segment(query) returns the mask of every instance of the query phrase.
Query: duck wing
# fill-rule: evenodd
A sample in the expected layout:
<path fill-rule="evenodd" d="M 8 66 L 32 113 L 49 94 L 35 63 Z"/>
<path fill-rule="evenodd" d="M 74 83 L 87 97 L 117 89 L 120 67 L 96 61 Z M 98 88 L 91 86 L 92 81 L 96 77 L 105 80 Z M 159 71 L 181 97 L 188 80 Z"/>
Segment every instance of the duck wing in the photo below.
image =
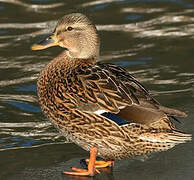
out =
<path fill-rule="evenodd" d="M 109 64 L 102 64 L 98 63 L 95 65 L 81 65 L 71 72 L 71 76 L 67 78 L 67 88 L 64 93 L 69 96 L 71 101 L 74 105 L 69 108 L 72 123 L 66 124 L 70 130 L 71 128 L 74 135 L 77 133 L 77 137 L 87 139 L 89 143 L 88 144 L 99 147 L 103 147 L 103 153 L 100 155 L 106 159 L 114 159 L 158 151 L 167 150 L 175 145 L 191 139 L 191 136 L 183 133 L 179 133 L 174 127 L 167 114 L 160 110 L 160 105 L 138 81 L 124 69 L 115 65 Z M 107 149 L 111 149 L 111 153 L 107 154 L 106 155 Z M 91 143 L 91 138 L 95 139 Z"/>
<path fill-rule="evenodd" d="M 126 121 L 131 122 L 149 125 L 150 124 L 158 122 L 160 124 L 161 119 L 168 119 L 167 115 L 168 116 L 180 116 L 185 117 L 186 115 L 185 113 L 178 110 L 168 108 L 160 105 L 150 94 L 143 85 L 139 82 L 129 73 L 123 68 L 113 64 L 105 64 L 97 63 L 95 66 L 87 67 L 87 70 L 83 69 L 79 69 L 79 73 L 77 76 L 82 85 L 85 92 L 81 96 L 89 103 L 95 103 L 91 107 L 95 104 L 96 108 L 92 108 L 99 114 L 106 112 L 112 113 L 117 115 Z"/>
<path fill-rule="evenodd" d="M 156 100 L 154 100 L 146 89 L 130 74 L 124 69 L 118 66 L 111 64 L 103 64 L 99 63 L 87 69 L 87 73 L 82 73 L 78 75 L 83 85 L 86 92 L 85 94 L 87 99 L 96 103 L 105 110 L 109 112 L 115 113 L 119 113 L 121 108 L 122 109 L 127 106 L 137 105 L 141 105 L 146 106 L 150 108 L 157 109 L 159 104 Z"/>

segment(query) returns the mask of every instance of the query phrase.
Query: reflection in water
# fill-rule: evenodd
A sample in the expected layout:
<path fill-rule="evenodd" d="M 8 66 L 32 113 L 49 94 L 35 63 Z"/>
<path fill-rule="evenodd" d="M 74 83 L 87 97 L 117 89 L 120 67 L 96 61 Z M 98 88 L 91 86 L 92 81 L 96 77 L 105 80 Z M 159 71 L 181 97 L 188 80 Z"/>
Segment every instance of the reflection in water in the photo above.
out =
<path fill-rule="evenodd" d="M 33 80 L 37 79 L 37 76 L 33 76 L 35 77 L 28 77 L 24 78 L 26 77 L 23 78 L 11 80 L 5 80 L 0 82 L 0 86 L 6 86 L 16 84 L 22 83 L 29 82 Z"/>
<path fill-rule="evenodd" d="M 99 60 L 102 61 L 108 60 L 119 59 L 123 57 L 128 57 L 136 55 L 138 51 L 144 50 L 145 49 L 150 48 L 154 46 L 153 44 L 144 45 L 142 44 L 137 44 L 139 45 L 134 48 L 129 49 L 125 50 L 117 51 L 113 51 L 115 52 L 109 55 L 100 56 Z M 123 64 L 121 63 L 117 64 L 119 65 Z"/>
<path fill-rule="evenodd" d="M 126 7 L 128 8 L 122 8 L 121 12 L 126 13 L 146 13 L 150 14 L 151 13 L 164 12 L 167 10 L 164 8 L 157 8 L 159 7 L 155 8 L 132 8 Z"/>
<path fill-rule="evenodd" d="M 189 16 L 183 16 L 172 14 L 171 14 L 164 16 L 160 17 L 147 21 L 143 22 L 118 25 L 99 25 L 98 28 L 99 30 L 110 31 L 124 31 L 131 32 L 135 33 L 134 37 L 148 37 L 161 36 L 166 37 L 164 36 L 175 37 L 193 35 L 194 31 L 194 27 L 193 22 L 194 22 L 194 18 Z M 185 22 L 189 23 L 189 24 L 177 26 L 176 22 L 177 23 L 182 23 Z M 162 27 L 162 25 L 166 25 L 166 27 Z M 172 23 L 174 23 L 174 27 L 173 25 Z"/>
<path fill-rule="evenodd" d="M 57 3 L 45 5 L 42 4 L 40 5 L 37 4 L 37 5 L 25 3 L 18 0 L 0 0 L 0 2 L 3 2 L 12 4 L 22 6 L 26 8 L 34 9 L 36 10 L 41 9 L 45 9 L 54 8 L 64 5 L 63 3 Z"/>

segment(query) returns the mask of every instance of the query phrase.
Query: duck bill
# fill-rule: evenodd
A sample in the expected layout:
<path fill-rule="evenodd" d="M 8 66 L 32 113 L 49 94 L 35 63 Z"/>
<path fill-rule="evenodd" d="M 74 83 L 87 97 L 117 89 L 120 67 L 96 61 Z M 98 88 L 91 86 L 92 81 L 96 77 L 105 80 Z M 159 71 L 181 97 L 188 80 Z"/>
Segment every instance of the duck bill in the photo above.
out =
<path fill-rule="evenodd" d="M 57 46 L 58 44 L 55 39 L 53 34 L 51 35 L 50 35 L 45 38 L 37 43 L 36 43 L 33 45 L 32 45 L 31 49 L 34 50 L 40 50 L 48 48 L 53 46 Z"/>

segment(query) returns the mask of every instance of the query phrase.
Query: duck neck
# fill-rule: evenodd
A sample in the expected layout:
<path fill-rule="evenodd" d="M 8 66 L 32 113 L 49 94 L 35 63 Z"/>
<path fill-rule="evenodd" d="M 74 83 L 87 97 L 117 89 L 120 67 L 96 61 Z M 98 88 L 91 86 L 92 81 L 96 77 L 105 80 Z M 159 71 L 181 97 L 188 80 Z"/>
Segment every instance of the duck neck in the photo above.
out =
<path fill-rule="evenodd" d="M 63 69 L 67 69 L 71 70 L 74 69 L 79 66 L 84 65 L 92 65 L 96 64 L 97 57 L 94 57 L 94 56 L 90 58 L 82 59 L 84 58 L 75 58 L 71 57 L 68 55 L 66 50 L 65 50 L 49 63 L 48 65 L 50 68 L 50 64 L 52 66 L 58 67 L 60 70 L 60 66 Z"/>

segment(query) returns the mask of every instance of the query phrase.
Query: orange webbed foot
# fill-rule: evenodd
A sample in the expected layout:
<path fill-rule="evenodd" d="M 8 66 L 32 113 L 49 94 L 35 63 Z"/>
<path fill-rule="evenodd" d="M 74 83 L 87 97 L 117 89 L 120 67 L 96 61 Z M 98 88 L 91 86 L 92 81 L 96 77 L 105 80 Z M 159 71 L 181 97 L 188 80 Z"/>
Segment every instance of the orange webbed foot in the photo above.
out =
<path fill-rule="evenodd" d="M 91 169 L 85 170 L 87 169 L 81 169 L 72 167 L 73 172 L 72 170 L 72 172 L 66 171 L 64 171 L 64 174 L 70 175 L 81 176 L 94 176 L 96 172 L 97 173 L 100 173 L 99 170 L 95 169 Z"/>
<path fill-rule="evenodd" d="M 97 153 L 97 148 L 93 147 L 92 149 L 91 147 L 90 154 L 90 159 L 87 161 L 89 161 L 88 164 L 88 169 L 86 170 L 87 169 L 72 168 L 73 172 L 71 172 L 65 171 L 64 174 L 72 175 L 81 176 L 94 176 L 96 172 L 97 173 L 100 173 L 100 171 L 96 169 L 95 165 Z"/>
<path fill-rule="evenodd" d="M 99 161 L 95 161 L 95 166 L 96 168 L 100 168 L 113 167 L 114 165 L 114 161 L 112 160 L 105 161 L 101 160 L 97 160 Z M 89 163 L 89 159 L 84 160 L 88 163 Z"/>

